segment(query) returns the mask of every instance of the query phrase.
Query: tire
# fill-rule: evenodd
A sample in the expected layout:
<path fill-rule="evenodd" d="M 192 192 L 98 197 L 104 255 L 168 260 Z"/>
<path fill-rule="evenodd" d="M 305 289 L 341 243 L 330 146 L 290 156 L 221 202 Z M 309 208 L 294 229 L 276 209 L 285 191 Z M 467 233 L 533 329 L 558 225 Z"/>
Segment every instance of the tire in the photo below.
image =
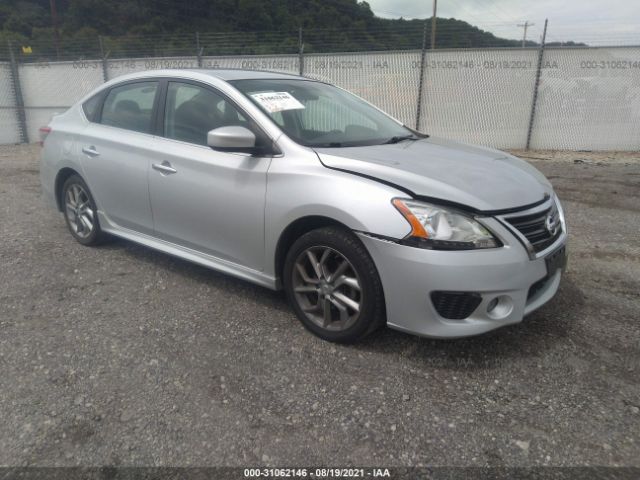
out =
<path fill-rule="evenodd" d="M 82 178 L 79 175 L 75 174 L 69 177 L 63 185 L 61 192 L 61 202 L 65 221 L 70 232 L 76 241 L 85 246 L 94 246 L 104 242 L 107 237 L 100 227 L 97 215 L 97 209 L 95 201 L 88 187 Z"/>
<path fill-rule="evenodd" d="M 318 337 L 332 342 L 345 343 L 354 343 L 384 325 L 386 321 L 384 296 L 381 282 L 374 263 L 364 246 L 354 234 L 344 229 L 336 227 L 327 227 L 311 231 L 301 236 L 291 247 L 286 256 L 283 273 L 284 288 L 289 301 L 296 314 L 304 326 Z"/>

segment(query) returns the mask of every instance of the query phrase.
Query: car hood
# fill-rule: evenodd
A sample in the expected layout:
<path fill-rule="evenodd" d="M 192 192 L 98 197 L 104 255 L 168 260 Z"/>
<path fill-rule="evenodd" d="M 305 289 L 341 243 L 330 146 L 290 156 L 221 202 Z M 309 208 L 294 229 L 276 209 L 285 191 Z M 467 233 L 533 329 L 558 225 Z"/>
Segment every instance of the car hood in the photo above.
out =
<path fill-rule="evenodd" d="M 518 208 L 542 201 L 545 197 L 552 194 L 552 187 L 546 178 L 530 164 L 509 154 L 493 149 L 465 144 L 438 138 L 429 137 L 415 141 L 402 141 L 396 144 L 339 148 L 319 148 L 315 149 L 322 163 L 327 167 L 365 176 L 398 186 L 416 196 L 456 203 L 481 211 L 491 211 Z"/>

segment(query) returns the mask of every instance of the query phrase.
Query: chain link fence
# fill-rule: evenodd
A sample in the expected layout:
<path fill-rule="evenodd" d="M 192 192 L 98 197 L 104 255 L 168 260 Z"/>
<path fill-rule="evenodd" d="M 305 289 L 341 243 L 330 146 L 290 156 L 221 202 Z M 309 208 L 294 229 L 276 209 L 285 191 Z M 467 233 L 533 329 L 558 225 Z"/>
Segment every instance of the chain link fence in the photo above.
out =
<path fill-rule="evenodd" d="M 541 74 L 535 119 L 532 127 L 531 148 L 578 150 L 586 149 L 597 150 L 627 150 L 632 151 L 640 149 L 640 48 L 614 47 L 584 49 L 545 49 Z"/>
<path fill-rule="evenodd" d="M 9 46 L 0 57 L 8 60 L 0 63 L 0 144 L 37 141 L 39 127 L 46 125 L 53 114 L 63 111 L 84 95 L 106 81 L 131 72 L 170 68 L 251 69 L 297 74 L 334 83 L 364 98 L 409 126 L 430 134 L 504 149 L 640 150 L 640 47 L 547 47 L 543 44 L 524 48 L 468 48 L 429 50 L 424 42 L 421 48 L 387 51 L 341 53 L 338 40 L 323 46 L 321 35 L 307 32 L 307 42 L 300 32 L 289 34 L 263 32 L 259 34 L 218 34 L 138 39 L 129 43 L 101 38 L 92 43 L 85 56 L 78 45 L 55 56 L 57 60 L 24 54 L 18 46 Z M 417 39 L 420 32 L 408 32 Z"/>

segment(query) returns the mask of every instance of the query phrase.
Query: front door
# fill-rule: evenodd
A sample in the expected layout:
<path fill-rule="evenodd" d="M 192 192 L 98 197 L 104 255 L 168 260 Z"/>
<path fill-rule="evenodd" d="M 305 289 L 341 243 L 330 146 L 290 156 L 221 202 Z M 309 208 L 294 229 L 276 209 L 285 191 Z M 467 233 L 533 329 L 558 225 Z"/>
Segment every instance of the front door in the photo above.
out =
<path fill-rule="evenodd" d="M 247 118 L 226 98 L 211 88 L 192 83 L 168 82 L 163 123 L 164 137 L 157 140 L 155 157 L 149 173 L 149 190 L 152 206 L 155 234 L 159 238 L 256 270 L 262 270 L 264 266 L 264 213 L 267 171 L 272 158 L 216 151 L 207 146 L 207 131 L 223 126 L 238 125 L 253 128 Z"/>

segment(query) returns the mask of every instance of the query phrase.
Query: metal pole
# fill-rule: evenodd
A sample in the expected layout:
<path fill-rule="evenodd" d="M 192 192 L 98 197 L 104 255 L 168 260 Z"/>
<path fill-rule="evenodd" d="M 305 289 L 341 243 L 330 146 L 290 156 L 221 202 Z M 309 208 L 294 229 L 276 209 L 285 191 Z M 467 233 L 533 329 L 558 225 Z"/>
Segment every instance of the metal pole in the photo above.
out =
<path fill-rule="evenodd" d="M 545 45 L 548 19 L 545 19 L 544 29 L 538 53 L 538 58 L 532 103 L 528 128 L 527 135 L 526 145 L 525 149 L 529 151 L 534 121 L 540 80 L 543 57 Z"/>
<path fill-rule="evenodd" d="M 50 6 L 52 21 L 54 32 L 54 39 L 56 51 L 56 56 L 58 60 L 60 57 L 60 43 L 58 26 L 57 15 L 56 5 L 55 0 L 50 0 Z"/>
<path fill-rule="evenodd" d="M 302 76 L 304 75 L 304 47 L 302 31 L 302 27 L 299 27 L 298 37 L 299 49 L 299 75 Z"/>
<path fill-rule="evenodd" d="M 437 6 L 437 0 L 433 0 L 433 13 L 432 17 L 431 36 L 431 44 L 430 48 L 435 50 L 436 30 Z"/>
<path fill-rule="evenodd" d="M 426 19 L 424 23 L 423 36 L 422 49 L 421 53 L 419 81 L 418 88 L 418 93 L 416 117 L 416 130 L 420 131 L 421 117 L 422 101 L 424 85 L 424 76 L 426 61 L 426 53 L 427 31 L 427 22 Z M 433 38 L 433 32 L 432 35 Z"/>
<path fill-rule="evenodd" d="M 107 56 L 105 53 L 104 49 L 104 45 L 102 36 L 98 36 L 101 55 L 102 62 L 103 78 L 104 82 L 107 82 L 109 80 L 108 71 L 108 63 Z"/>
<path fill-rule="evenodd" d="M 17 119 L 19 126 L 21 143 L 29 143 L 27 130 L 25 108 L 20 83 L 18 66 L 11 41 L 9 39 L 8 44 L 10 59 L 10 68 L 13 88 L 14 92 L 16 108 Z"/>
<path fill-rule="evenodd" d="M 197 62 L 198 68 L 202 68 L 202 49 L 200 45 L 200 39 L 199 32 L 196 32 L 196 44 Z"/>

